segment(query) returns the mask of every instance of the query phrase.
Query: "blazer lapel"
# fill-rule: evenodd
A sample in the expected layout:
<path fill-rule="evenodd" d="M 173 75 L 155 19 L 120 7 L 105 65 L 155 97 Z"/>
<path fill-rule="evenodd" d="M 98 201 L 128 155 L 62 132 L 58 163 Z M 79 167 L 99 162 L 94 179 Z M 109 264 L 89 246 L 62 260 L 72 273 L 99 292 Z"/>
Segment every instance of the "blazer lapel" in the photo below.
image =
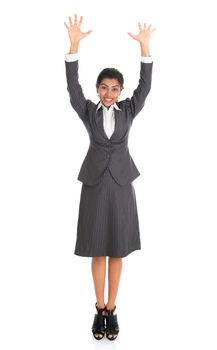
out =
<path fill-rule="evenodd" d="M 115 109 L 114 109 L 115 125 L 114 132 L 112 134 L 110 138 L 110 140 L 114 138 L 115 138 L 116 134 L 117 135 L 120 128 L 120 111 Z"/>
<path fill-rule="evenodd" d="M 103 121 L 103 110 L 101 106 L 96 112 L 95 121 L 96 119 L 96 125 L 99 132 L 103 137 L 108 139 L 108 138 L 104 130 Z"/>

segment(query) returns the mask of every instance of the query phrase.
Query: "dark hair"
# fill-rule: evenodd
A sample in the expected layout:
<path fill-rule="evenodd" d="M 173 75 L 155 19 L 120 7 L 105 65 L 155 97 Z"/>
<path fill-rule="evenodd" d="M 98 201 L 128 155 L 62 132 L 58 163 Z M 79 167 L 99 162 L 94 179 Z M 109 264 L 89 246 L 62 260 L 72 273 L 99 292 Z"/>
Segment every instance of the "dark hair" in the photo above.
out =
<path fill-rule="evenodd" d="M 106 78 L 113 79 L 117 79 L 121 87 L 121 89 L 123 89 L 124 79 L 122 73 L 117 70 L 118 69 L 112 68 L 106 68 L 102 70 L 98 76 L 96 83 L 96 87 L 100 87 L 99 86 L 102 80 Z"/>

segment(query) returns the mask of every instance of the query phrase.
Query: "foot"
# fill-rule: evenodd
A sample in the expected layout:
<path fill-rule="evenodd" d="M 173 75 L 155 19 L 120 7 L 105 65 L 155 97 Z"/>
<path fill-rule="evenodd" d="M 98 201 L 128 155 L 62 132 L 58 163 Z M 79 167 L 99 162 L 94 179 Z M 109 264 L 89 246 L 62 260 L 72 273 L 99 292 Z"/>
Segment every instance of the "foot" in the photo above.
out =
<path fill-rule="evenodd" d="M 106 337 L 110 340 L 114 340 L 117 338 L 119 331 L 119 327 L 117 318 L 117 314 L 115 312 L 116 306 L 115 306 L 111 308 L 110 309 L 108 305 L 106 307 L 106 319 L 107 323 L 106 328 Z"/>
<path fill-rule="evenodd" d="M 92 331 L 94 336 L 97 340 L 101 340 L 104 337 L 105 333 L 105 315 L 106 317 L 105 311 L 106 307 L 104 304 L 104 307 L 98 307 L 97 302 L 95 305 L 97 312 L 94 317 L 94 323 L 93 321 Z"/>

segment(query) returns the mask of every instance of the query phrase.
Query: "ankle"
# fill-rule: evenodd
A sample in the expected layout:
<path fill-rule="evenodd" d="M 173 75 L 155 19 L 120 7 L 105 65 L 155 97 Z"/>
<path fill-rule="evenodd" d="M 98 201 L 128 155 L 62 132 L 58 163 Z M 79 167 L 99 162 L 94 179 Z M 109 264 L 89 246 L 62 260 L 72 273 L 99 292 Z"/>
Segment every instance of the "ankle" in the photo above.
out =
<path fill-rule="evenodd" d="M 105 307 L 105 303 L 104 302 L 100 302 L 98 303 L 97 301 L 97 307 L 100 309 L 104 309 Z"/>
<path fill-rule="evenodd" d="M 108 310 L 113 310 L 115 308 L 115 304 L 106 304 L 107 311 Z"/>

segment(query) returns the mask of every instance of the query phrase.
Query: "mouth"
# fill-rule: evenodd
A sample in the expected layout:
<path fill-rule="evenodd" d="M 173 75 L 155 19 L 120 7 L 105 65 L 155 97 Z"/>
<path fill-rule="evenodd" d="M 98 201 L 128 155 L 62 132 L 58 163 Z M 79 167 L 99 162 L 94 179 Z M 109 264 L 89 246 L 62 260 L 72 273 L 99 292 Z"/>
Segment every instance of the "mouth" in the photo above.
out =
<path fill-rule="evenodd" d="M 108 98 L 104 98 L 104 101 L 108 103 L 111 103 L 113 100 L 114 99 Z"/>

